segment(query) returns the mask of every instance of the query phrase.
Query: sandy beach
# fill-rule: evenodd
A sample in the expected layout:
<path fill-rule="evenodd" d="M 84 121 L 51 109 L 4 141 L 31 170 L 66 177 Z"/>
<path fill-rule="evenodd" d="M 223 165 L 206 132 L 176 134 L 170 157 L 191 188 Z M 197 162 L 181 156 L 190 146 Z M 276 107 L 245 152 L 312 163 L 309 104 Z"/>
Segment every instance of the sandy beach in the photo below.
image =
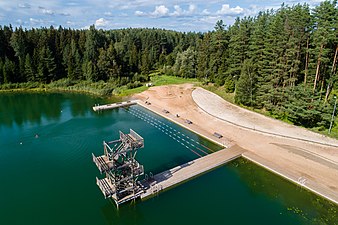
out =
<path fill-rule="evenodd" d="M 216 95 L 199 87 L 195 88 L 192 84 L 186 84 L 182 85 L 175 85 L 152 87 L 146 91 L 132 97 L 139 100 L 139 104 L 158 114 L 187 128 L 188 129 L 224 146 L 230 147 L 236 144 L 245 149 L 244 157 L 316 193 L 325 197 L 338 204 L 338 141 L 316 133 L 272 119 L 256 113 L 246 110 L 227 102 Z M 223 138 L 218 138 L 214 136 L 214 132 L 221 134 Z M 187 120 L 191 120 L 192 124 L 187 123 Z M 166 114 L 163 110 L 169 111 Z"/>

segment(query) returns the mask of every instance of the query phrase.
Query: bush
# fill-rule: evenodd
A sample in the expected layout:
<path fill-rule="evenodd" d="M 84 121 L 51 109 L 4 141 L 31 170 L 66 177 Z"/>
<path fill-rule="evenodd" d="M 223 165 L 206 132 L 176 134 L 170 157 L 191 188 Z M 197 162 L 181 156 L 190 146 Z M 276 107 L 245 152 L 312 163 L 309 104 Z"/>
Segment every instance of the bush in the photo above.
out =
<path fill-rule="evenodd" d="M 49 84 L 48 83 L 48 87 L 53 88 L 62 88 L 72 86 L 76 84 L 76 81 L 74 81 L 68 78 L 63 78 L 65 79 L 61 79 L 53 82 Z"/>
<path fill-rule="evenodd" d="M 127 89 L 132 89 L 142 86 L 142 83 L 138 81 L 136 81 L 132 83 L 128 83 L 127 85 Z"/>

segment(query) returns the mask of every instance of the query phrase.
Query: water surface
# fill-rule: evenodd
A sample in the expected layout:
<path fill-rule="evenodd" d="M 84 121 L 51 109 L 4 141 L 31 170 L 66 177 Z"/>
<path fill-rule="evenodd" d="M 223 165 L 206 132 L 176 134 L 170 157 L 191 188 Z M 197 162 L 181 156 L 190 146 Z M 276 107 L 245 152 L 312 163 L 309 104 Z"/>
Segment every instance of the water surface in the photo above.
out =
<path fill-rule="evenodd" d="M 91 153 L 99 155 L 103 152 L 102 141 L 117 139 L 119 130 L 127 133 L 130 127 L 145 138 L 145 148 L 139 151 L 137 158 L 145 167 L 147 173 L 156 173 L 184 163 L 219 149 L 220 147 L 138 106 L 134 106 L 127 109 L 119 109 L 97 113 L 92 112 L 91 108 L 94 104 L 107 102 L 106 100 L 80 94 L 40 93 L 5 93 L 0 95 L 0 217 L 0 224 L 51 224 L 103 224 L 233 224 L 338 224 L 337 206 L 245 160 L 240 159 L 161 194 L 156 197 L 143 202 L 138 200 L 136 204 L 127 203 L 118 210 L 111 202 L 105 199 L 95 183 L 95 176 L 102 177 L 91 160 Z"/>

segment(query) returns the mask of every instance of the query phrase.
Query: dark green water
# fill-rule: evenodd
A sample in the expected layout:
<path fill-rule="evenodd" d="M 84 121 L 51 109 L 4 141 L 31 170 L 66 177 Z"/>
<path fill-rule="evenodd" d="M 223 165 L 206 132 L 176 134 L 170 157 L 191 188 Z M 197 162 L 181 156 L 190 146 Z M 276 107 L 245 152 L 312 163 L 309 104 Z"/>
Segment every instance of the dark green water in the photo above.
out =
<path fill-rule="evenodd" d="M 127 132 L 131 127 L 145 138 L 145 148 L 138 152 L 138 159 L 145 167 L 147 173 L 151 172 L 156 173 L 184 163 L 218 149 L 219 147 L 138 106 L 134 106 L 127 110 L 121 109 L 97 113 L 91 112 L 91 106 L 97 103 L 104 103 L 104 100 L 84 95 L 72 94 L 38 94 L 16 93 L 12 94 L 0 94 L 0 225 L 25 224 L 59 224 L 93 224 L 97 225 L 112 224 L 270 224 L 338 224 L 337 206 L 282 179 L 251 163 L 240 159 L 172 189 L 144 202 L 138 201 L 136 205 L 128 203 L 116 210 L 115 206 L 105 199 L 95 183 L 95 177 L 101 175 L 91 160 L 91 153 L 102 154 L 102 140 L 118 139 L 118 129 Z"/>

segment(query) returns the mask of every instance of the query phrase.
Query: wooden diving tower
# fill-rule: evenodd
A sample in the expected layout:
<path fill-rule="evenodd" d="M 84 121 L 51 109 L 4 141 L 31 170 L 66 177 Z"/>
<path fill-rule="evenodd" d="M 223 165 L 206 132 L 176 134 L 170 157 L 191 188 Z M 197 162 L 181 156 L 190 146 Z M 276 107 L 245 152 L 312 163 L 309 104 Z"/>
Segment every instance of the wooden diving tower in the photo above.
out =
<path fill-rule="evenodd" d="M 143 192 L 144 188 L 138 180 L 138 177 L 144 174 L 144 168 L 135 158 L 138 150 L 144 147 L 144 140 L 141 136 L 131 129 L 130 130 L 129 134 L 125 134 L 120 131 L 120 139 L 108 142 L 103 141 L 104 153 L 103 155 L 96 157 L 93 153 L 92 156 L 93 160 L 100 172 L 105 174 L 105 178 L 101 179 L 96 178 L 96 182 L 103 194 L 105 198 L 111 198 L 116 203 L 117 207 L 124 202 L 138 198 Z"/>
<path fill-rule="evenodd" d="M 168 189 L 224 164 L 241 156 L 245 150 L 236 145 L 213 153 L 168 170 L 150 177 L 149 180 L 146 174 L 144 180 L 138 182 L 138 178 L 144 174 L 144 167 L 135 158 L 139 149 L 144 147 L 144 139 L 131 128 L 129 134 L 125 134 L 120 131 L 120 139 L 108 142 L 103 141 L 104 154 L 97 157 L 92 153 L 93 162 L 96 164 L 101 174 L 105 174 L 105 178 L 102 179 L 96 178 L 96 182 L 105 197 L 113 200 L 118 207 L 123 203 L 137 198 L 146 199 L 157 194 L 162 191 Z"/>

